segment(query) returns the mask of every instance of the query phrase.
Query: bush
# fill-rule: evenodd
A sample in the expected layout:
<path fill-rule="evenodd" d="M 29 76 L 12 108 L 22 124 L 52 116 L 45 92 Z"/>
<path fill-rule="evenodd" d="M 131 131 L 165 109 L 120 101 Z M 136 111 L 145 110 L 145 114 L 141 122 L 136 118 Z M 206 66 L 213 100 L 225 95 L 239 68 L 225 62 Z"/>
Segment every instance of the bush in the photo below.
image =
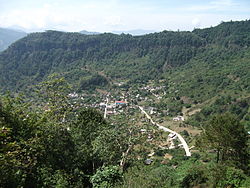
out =
<path fill-rule="evenodd" d="M 114 183 L 115 183 L 121 180 L 122 176 L 122 174 L 118 166 L 109 166 L 102 168 L 98 169 L 96 173 L 91 177 L 91 182 L 94 188 L 106 188 L 113 187 Z"/>
<path fill-rule="evenodd" d="M 202 166 L 194 166 L 184 178 L 182 182 L 181 183 L 181 187 L 187 188 L 189 187 L 193 187 L 198 185 L 205 184 L 207 182 L 208 178 L 206 173 L 207 169 Z"/>
<path fill-rule="evenodd" d="M 226 171 L 224 178 L 220 181 L 218 182 L 219 186 L 224 187 L 241 187 L 241 185 L 244 181 L 246 179 L 246 175 L 241 171 L 243 170 L 236 169 L 232 167 L 229 167 Z"/>

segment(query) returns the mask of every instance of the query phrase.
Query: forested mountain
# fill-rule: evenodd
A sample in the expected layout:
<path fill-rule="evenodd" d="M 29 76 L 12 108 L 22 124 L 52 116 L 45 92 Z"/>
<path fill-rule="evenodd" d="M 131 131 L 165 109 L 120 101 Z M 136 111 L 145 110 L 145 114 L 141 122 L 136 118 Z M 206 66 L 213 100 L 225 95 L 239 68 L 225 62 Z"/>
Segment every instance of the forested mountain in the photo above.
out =
<path fill-rule="evenodd" d="M 14 42 L 21 38 L 25 37 L 27 34 L 24 32 L 19 31 L 10 29 L 2 28 L 0 28 L 0 52 L 6 49 L 10 45 Z"/>
<path fill-rule="evenodd" d="M 139 36 L 124 34 L 118 35 L 110 33 L 91 35 L 53 31 L 30 34 L 14 43 L 6 50 L 0 53 L 0 187 L 92 187 L 96 188 L 105 187 L 125 188 L 130 187 L 141 187 L 145 188 L 158 187 L 250 187 L 249 144 L 250 117 L 250 21 L 225 22 L 215 27 L 204 29 L 196 29 L 191 32 L 179 32 L 167 31 Z M 183 150 L 183 139 L 187 145 Z M 184 149 L 191 151 L 188 156 Z"/>
<path fill-rule="evenodd" d="M 226 22 L 214 27 L 203 29 L 197 29 L 192 32 L 178 32 L 168 31 L 140 36 L 134 36 L 122 34 L 118 35 L 107 33 L 96 35 L 83 35 L 79 33 L 69 33 L 54 31 L 49 31 L 41 33 L 33 33 L 18 41 L 0 55 L 0 85 L 3 90 L 15 90 L 26 89 L 31 84 L 40 82 L 50 74 L 54 72 L 60 72 L 70 81 L 74 80 L 73 83 L 80 83 L 81 79 L 101 71 L 111 78 L 117 80 L 125 80 L 131 83 L 146 82 L 151 79 L 167 78 L 170 76 L 172 80 L 184 80 L 179 77 L 184 75 L 187 82 L 198 82 L 198 84 L 205 82 L 211 87 L 211 94 L 222 82 L 226 82 L 230 85 L 240 85 L 235 80 L 239 81 L 241 86 L 245 89 L 249 90 L 249 59 L 250 31 L 250 21 L 241 21 L 237 22 Z M 182 88 L 190 92 L 188 86 L 193 84 L 186 84 Z M 219 72 L 223 70 L 224 75 Z"/>

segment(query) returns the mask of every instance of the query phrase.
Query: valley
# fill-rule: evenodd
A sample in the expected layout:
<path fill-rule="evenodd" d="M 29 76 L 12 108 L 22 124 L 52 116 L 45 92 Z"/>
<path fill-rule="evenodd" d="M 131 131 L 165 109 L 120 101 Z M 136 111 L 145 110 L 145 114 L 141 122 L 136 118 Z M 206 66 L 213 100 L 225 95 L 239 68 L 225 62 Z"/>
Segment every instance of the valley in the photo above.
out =
<path fill-rule="evenodd" d="M 14 43 L 7 49 L 0 53 L 0 152 L 0 186 L 9 187 L 72 187 L 244 187 L 250 186 L 249 171 L 250 89 L 250 21 L 223 22 L 214 27 L 189 31 L 165 31 L 138 36 L 126 34 L 98 33 L 76 33 L 49 30 L 45 32 L 32 33 Z"/>

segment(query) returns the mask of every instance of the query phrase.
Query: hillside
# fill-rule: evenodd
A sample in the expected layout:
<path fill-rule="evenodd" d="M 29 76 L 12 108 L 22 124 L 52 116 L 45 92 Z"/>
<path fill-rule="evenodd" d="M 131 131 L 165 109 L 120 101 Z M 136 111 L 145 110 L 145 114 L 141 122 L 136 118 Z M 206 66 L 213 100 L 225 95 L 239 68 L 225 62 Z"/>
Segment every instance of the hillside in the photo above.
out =
<path fill-rule="evenodd" d="M 42 33 L 33 33 L 18 41 L 0 55 L 0 86 L 3 90 L 14 90 L 12 91 L 24 90 L 28 87 L 43 80 L 52 73 L 57 72 L 62 74 L 79 89 L 81 81 L 92 78 L 96 73 L 101 72 L 112 79 L 118 81 L 125 81 L 131 85 L 138 83 L 145 83 L 149 80 L 167 79 L 169 83 L 170 81 L 178 83 L 178 89 L 182 95 L 199 95 L 197 100 L 204 100 L 210 97 L 219 89 L 233 89 L 240 86 L 244 90 L 249 91 L 249 67 L 250 21 L 243 21 L 239 22 L 226 22 L 214 27 L 203 29 L 197 29 L 192 32 L 180 32 L 166 31 L 142 36 L 118 35 L 107 33 L 96 35 L 85 35 L 78 33 L 69 33 L 54 31 L 49 31 Z"/>
<path fill-rule="evenodd" d="M 10 29 L 2 28 L 0 28 L 0 52 L 6 49 L 10 45 L 14 42 L 26 36 L 27 34 L 24 32 L 19 31 Z"/>

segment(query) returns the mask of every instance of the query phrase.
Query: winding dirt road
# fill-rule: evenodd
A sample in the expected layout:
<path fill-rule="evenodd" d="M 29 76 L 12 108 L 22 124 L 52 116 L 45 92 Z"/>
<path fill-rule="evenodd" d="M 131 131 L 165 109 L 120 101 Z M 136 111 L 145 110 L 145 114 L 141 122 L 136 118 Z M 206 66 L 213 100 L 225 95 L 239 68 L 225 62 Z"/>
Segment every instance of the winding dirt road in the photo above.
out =
<path fill-rule="evenodd" d="M 191 153 L 188 146 L 186 142 L 182 136 L 176 132 L 172 130 L 160 125 L 153 121 L 151 117 L 148 114 L 143 108 L 144 107 L 138 106 L 137 106 L 145 115 L 150 121 L 153 125 L 157 126 L 160 130 L 164 130 L 163 131 L 172 133 L 176 135 L 180 141 L 185 151 L 186 155 L 187 156 L 191 156 Z"/>
<path fill-rule="evenodd" d="M 160 130 L 164 130 L 163 131 L 172 133 L 176 135 L 180 141 L 182 146 L 183 146 L 184 150 L 185 150 L 186 156 L 191 156 L 191 153 L 187 144 L 183 137 L 178 133 L 172 130 L 160 125 L 157 123 L 153 121 L 153 120 L 143 108 L 143 107 L 136 105 L 145 115 L 150 121 L 153 125 L 157 126 Z M 105 120 L 107 117 L 107 109 L 108 103 L 109 101 L 107 96 L 106 101 L 106 105 L 104 115 Z"/>

